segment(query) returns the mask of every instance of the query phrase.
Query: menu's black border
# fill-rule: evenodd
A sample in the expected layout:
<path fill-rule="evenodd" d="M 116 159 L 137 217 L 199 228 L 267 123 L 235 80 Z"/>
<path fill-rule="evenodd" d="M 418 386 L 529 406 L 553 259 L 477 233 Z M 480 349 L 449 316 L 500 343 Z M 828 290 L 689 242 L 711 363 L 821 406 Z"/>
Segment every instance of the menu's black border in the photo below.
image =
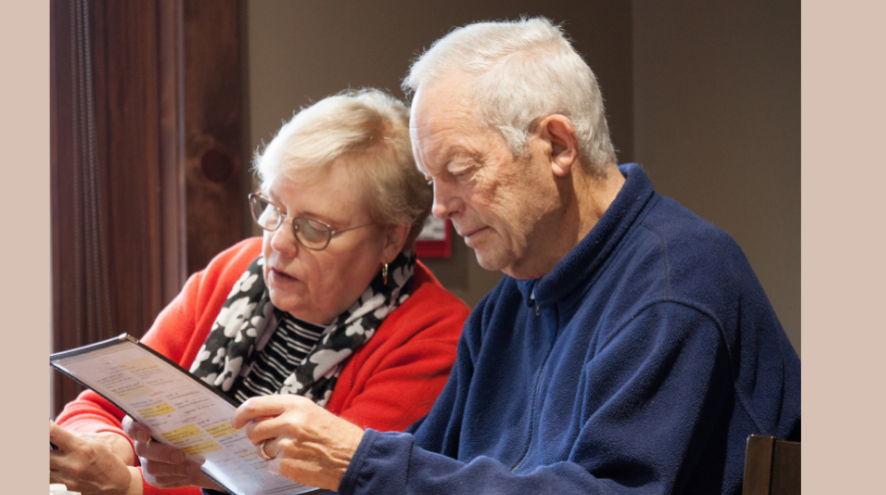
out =
<path fill-rule="evenodd" d="M 82 386 L 91 390 L 125 413 L 131 416 L 130 412 L 100 392 L 96 391 L 56 363 L 56 361 L 114 346 L 130 342 L 149 352 L 154 356 L 177 369 L 207 390 L 213 393 L 235 407 L 240 405 L 216 388 L 212 387 L 163 355 L 138 341 L 138 339 L 124 332 L 117 337 L 81 347 L 49 355 L 51 366 L 75 381 Z M 328 492 L 328 490 L 317 488 L 295 493 L 291 495 L 317 495 Z M 229 492 L 233 493 L 233 491 L 204 471 L 206 476 Z"/>

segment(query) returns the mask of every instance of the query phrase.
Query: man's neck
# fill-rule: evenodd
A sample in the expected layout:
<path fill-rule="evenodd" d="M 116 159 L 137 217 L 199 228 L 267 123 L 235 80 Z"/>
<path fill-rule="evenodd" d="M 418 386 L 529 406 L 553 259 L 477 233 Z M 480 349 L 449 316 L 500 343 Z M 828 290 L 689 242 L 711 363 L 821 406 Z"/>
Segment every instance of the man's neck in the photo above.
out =
<path fill-rule="evenodd" d="M 575 170 L 568 179 L 559 185 L 562 208 L 557 219 L 549 224 L 550 231 L 539 234 L 541 240 L 534 255 L 529 257 L 524 265 L 512 267 L 508 274 L 519 279 L 528 279 L 539 278 L 548 273 L 587 236 L 615 199 L 625 182 L 625 178 L 613 163 L 607 167 L 605 175 L 592 175 Z"/>
<path fill-rule="evenodd" d="M 576 200 L 579 205 L 579 227 L 572 247 L 578 244 L 594 227 L 615 199 L 625 182 L 625 178 L 614 163 L 607 166 L 605 176 L 599 177 L 578 173 L 576 179 Z"/>

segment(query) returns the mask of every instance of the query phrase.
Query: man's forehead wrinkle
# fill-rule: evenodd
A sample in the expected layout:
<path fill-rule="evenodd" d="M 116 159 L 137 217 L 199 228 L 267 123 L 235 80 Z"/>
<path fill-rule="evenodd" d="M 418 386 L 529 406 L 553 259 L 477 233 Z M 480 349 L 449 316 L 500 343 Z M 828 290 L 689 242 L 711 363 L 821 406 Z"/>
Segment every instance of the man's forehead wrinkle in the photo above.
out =
<path fill-rule="evenodd" d="M 433 174 L 437 167 L 428 152 L 427 145 L 428 139 L 422 140 L 414 136 L 413 139 L 413 148 L 416 165 L 421 172 L 426 175 Z"/>
<path fill-rule="evenodd" d="M 465 158 L 475 161 L 479 161 L 482 145 L 478 140 L 478 134 L 484 131 L 478 125 L 473 111 L 458 87 L 445 87 L 435 84 L 428 88 L 423 88 L 414 101 L 411 113 L 409 127 L 417 162 L 421 161 L 422 169 L 428 175 L 437 175 L 444 172 L 445 168 L 455 159 Z"/>
<path fill-rule="evenodd" d="M 462 143 L 451 143 L 444 139 L 442 141 L 441 148 L 437 150 L 435 154 L 436 158 L 434 165 L 439 168 L 444 167 L 455 159 L 464 156 L 469 157 L 473 157 L 478 154 L 469 150 Z M 427 157 L 426 153 L 423 154 Z"/>
<path fill-rule="evenodd" d="M 444 168 L 447 158 L 439 153 L 429 154 L 424 146 L 419 146 L 419 151 L 425 172 L 432 174 L 438 173 L 440 171 Z"/>

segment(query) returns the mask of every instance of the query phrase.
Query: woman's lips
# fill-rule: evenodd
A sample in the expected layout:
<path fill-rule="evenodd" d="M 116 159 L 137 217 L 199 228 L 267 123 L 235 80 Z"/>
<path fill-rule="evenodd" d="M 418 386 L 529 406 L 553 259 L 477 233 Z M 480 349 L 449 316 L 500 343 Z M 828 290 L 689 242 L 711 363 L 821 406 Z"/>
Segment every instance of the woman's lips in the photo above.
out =
<path fill-rule="evenodd" d="M 298 280 L 298 279 L 289 275 L 282 271 L 272 268 L 270 270 L 270 276 L 274 282 L 282 283 L 289 282 L 293 282 Z"/>

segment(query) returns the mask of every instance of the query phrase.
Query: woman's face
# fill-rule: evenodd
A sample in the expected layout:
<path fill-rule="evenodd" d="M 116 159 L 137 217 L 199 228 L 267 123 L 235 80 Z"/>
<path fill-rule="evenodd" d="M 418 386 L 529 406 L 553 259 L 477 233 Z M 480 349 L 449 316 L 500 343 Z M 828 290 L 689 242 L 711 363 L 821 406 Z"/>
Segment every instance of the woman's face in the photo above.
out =
<path fill-rule="evenodd" d="M 321 251 L 308 250 L 295 239 L 290 217 L 301 216 L 318 220 L 329 225 L 336 231 L 371 223 L 371 219 L 362 198 L 365 189 L 359 174 L 350 173 L 351 168 L 345 159 L 340 159 L 319 171 L 299 172 L 291 178 L 281 177 L 275 180 L 265 194 L 289 216 L 275 232 L 264 231 L 263 252 L 265 260 L 264 273 L 271 300 L 276 307 L 306 321 L 319 324 L 329 324 L 359 298 L 385 262 L 391 262 L 401 250 L 409 226 L 386 228 L 373 225 L 334 235 L 325 249 Z"/>

